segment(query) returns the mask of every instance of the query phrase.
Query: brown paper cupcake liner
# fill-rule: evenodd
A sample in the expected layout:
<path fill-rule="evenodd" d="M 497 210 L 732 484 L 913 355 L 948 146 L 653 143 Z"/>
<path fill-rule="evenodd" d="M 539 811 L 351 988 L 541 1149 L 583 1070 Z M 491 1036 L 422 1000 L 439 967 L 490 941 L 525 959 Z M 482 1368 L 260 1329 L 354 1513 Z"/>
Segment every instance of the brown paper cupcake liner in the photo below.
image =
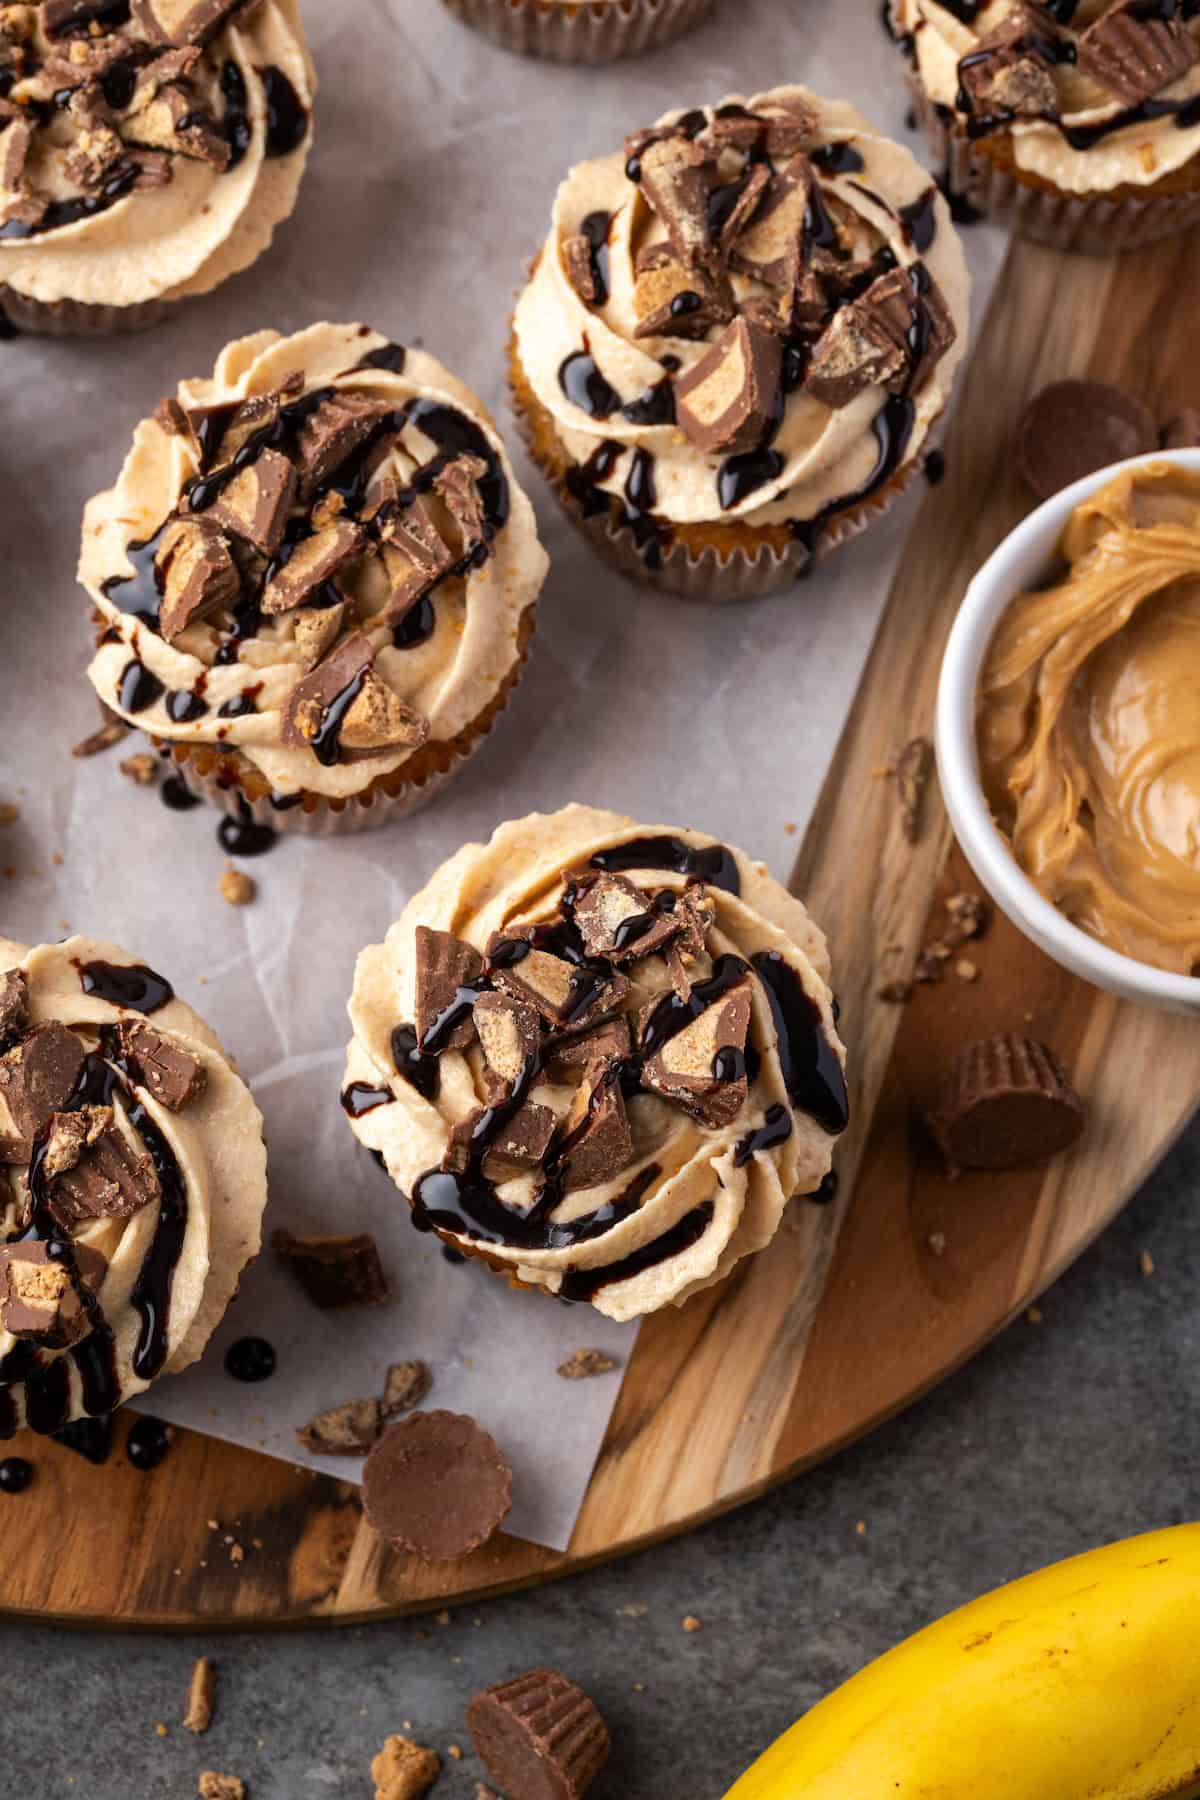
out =
<path fill-rule="evenodd" d="M 423 746 L 409 762 L 417 765 L 416 773 L 406 774 L 405 767 L 378 778 L 359 794 L 334 799 L 305 789 L 282 805 L 274 803 L 266 779 L 240 751 L 223 749 L 210 744 L 169 742 L 147 734 L 158 749 L 171 751 L 172 769 L 189 792 L 242 823 L 252 823 L 280 834 L 326 837 L 350 835 L 377 828 L 414 813 L 436 798 L 489 736 L 523 674 L 534 629 L 535 602 L 524 611 L 519 625 L 517 656 L 492 701 L 455 739 Z"/>
<path fill-rule="evenodd" d="M 710 12 L 713 0 L 442 0 L 456 18 L 507 50 L 563 62 L 594 65 L 643 52 L 670 42 L 698 24 Z"/>
<path fill-rule="evenodd" d="M 868 496 L 831 513 L 811 542 L 784 535 L 782 527 L 765 528 L 756 545 L 706 545 L 698 548 L 677 535 L 650 563 L 637 543 L 631 526 L 623 522 L 618 501 L 591 516 L 566 485 L 564 467 L 554 465 L 545 448 L 545 419 L 534 423 L 529 404 L 538 405 L 525 387 L 515 345 L 511 348 L 511 394 L 516 420 L 530 454 L 550 486 L 568 519 L 609 564 L 631 579 L 700 603 L 725 604 L 757 598 L 793 586 L 836 550 L 884 515 L 910 487 L 937 438 L 930 429 L 917 454 L 905 461 L 883 485 Z"/>
<path fill-rule="evenodd" d="M 930 100 L 919 78 L 910 71 L 908 79 L 918 117 L 951 195 L 965 199 L 992 222 L 1030 240 L 1075 253 L 1103 255 L 1132 251 L 1200 224 L 1200 186 L 1193 190 L 1114 199 L 1102 194 L 1075 195 L 1028 180 L 972 142 L 953 118 L 947 119 Z"/>
<path fill-rule="evenodd" d="M 54 302 L 37 301 L 8 286 L 0 285 L 0 312 L 21 332 L 58 337 L 98 337 L 139 332 L 155 325 L 178 311 L 185 302 L 154 300 L 131 306 L 94 305 L 67 299 Z"/>

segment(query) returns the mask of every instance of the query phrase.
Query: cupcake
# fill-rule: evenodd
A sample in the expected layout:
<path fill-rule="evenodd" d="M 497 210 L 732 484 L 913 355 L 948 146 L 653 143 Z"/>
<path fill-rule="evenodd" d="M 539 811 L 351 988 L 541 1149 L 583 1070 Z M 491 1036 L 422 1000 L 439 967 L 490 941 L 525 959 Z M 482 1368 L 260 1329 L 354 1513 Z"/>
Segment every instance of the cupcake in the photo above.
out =
<path fill-rule="evenodd" d="M 513 1280 L 624 1320 L 680 1304 L 771 1242 L 790 1197 L 819 1189 L 849 1111 L 825 939 L 802 905 L 745 854 L 695 832 L 644 826 L 617 814 L 575 805 L 500 826 L 488 844 L 467 844 L 414 897 L 386 938 L 357 959 L 343 1105 L 358 1140 L 376 1153 L 412 1207 L 414 1224 Z"/>
<path fill-rule="evenodd" d="M 257 259 L 295 203 L 307 155 L 315 80 L 295 0 L 140 0 L 118 5 L 95 0 L 42 0 L 41 4 L 0 5 L 0 307 L 18 327 L 61 335 L 137 330 L 160 319 L 178 302 L 210 290 Z"/>
<path fill-rule="evenodd" d="M 1192 226 L 1200 219 L 1200 19 L 1194 6 L 1133 0 L 1076 0 L 1046 6 L 1001 0 L 971 7 L 937 0 L 891 0 L 892 30 L 909 60 L 916 106 L 953 193 L 1022 235 L 1066 249 L 1097 253 L 1129 250 Z"/>
<path fill-rule="evenodd" d="M 908 152 L 874 133 L 852 107 L 788 86 L 757 97 L 675 114 L 627 139 L 624 151 L 575 167 L 557 192 L 551 229 L 516 308 L 510 355 L 514 405 L 536 459 L 572 520 L 617 568 L 686 596 L 729 602 L 785 586 L 889 506 L 920 467 L 965 346 L 969 277 L 946 204 L 928 175 Z"/>
<path fill-rule="evenodd" d="M 177 1372 L 197 1360 L 234 1295 L 243 1268 L 257 1254 L 267 1189 L 262 1119 L 249 1090 L 208 1026 L 174 994 L 167 979 L 112 945 L 77 935 L 61 943 L 30 949 L 0 938 L 0 1439 L 22 1426 L 50 1435 L 76 1418 L 106 1414 L 146 1389 L 158 1375 Z"/>
<path fill-rule="evenodd" d="M 98 610 L 98 646 L 88 672 L 102 702 L 170 751 L 187 786 L 245 820 L 309 833 L 357 830 L 412 811 L 439 789 L 483 741 L 519 678 L 547 565 L 529 502 L 516 482 L 494 425 L 479 400 L 431 356 L 395 345 L 365 326 L 319 324 L 287 339 L 268 329 L 225 348 L 210 380 L 186 381 L 139 426 L 115 489 L 92 498 L 85 511 L 80 576 Z"/>
<path fill-rule="evenodd" d="M 447 8 L 457 19 L 509 50 L 569 63 L 598 64 L 666 45 L 700 22 L 710 12 L 713 0 L 443 0 Z"/>

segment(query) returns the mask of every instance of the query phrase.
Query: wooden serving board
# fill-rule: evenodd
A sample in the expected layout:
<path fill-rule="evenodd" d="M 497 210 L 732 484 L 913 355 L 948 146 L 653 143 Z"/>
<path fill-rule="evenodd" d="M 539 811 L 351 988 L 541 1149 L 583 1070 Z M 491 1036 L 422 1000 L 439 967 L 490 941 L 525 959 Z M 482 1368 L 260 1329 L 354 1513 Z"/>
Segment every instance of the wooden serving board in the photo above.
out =
<path fill-rule="evenodd" d="M 1013 431 L 1028 396 L 1049 379 L 1084 373 L 1129 384 L 1164 417 L 1200 401 L 1189 306 L 1200 285 L 1200 236 L 1107 264 L 1016 245 L 999 287 L 948 438 L 946 480 L 924 498 L 861 689 L 796 868 L 796 884 L 830 932 L 852 1062 L 854 1123 L 839 1152 L 840 1196 L 827 1209 L 797 1200 L 775 1244 L 723 1287 L 644 1325 L 567 1555 L 504 1537 L 457 1565 L 418 1565 L 384 1549 L 362 1522 L 356 1489 L 196 1434 L 183 1432 L 154 1475 L 136 1473 L 118 1448 L 102 1470 L 53 1444 L 34 1443 L 39 1479 L 21 1499 L 0 1501 L 0 1608 L 46 1620 L 163 1627 L 346 1621 L 443 1606 L 560 1575 L 685 1529 L 798 1473 L 905 1406 L 966 1360 L 1064 1270 L 1121 1207 L 1186 1121 L 1200 1087 L 1195 1022 L 1125 1006 L 1059 971 L 1002 919 L 969 952 L 980 979 L 919 987 L 906 1007 L 880 1001 L 878 988 L 908 972 L 921 945 L 945 927 L 944 897 L 974 887 L 932 791 L 919 844 L 904 842 L 893 785 L 877 773 L 906 740 L 929 731 L 941 647 L 971 572 L 1029 505 L 1012 470 Z M 911 1123 L 962 1042 L 1003 1028 L 1030 1031 L 1058 1049 L 1090 1103 L 1087 1132 L 1074 1153 L 1037 1170 L 948 1180 Z M 231 1562 L 225 1532 L 245 1548 L 245 1561 Z"/>

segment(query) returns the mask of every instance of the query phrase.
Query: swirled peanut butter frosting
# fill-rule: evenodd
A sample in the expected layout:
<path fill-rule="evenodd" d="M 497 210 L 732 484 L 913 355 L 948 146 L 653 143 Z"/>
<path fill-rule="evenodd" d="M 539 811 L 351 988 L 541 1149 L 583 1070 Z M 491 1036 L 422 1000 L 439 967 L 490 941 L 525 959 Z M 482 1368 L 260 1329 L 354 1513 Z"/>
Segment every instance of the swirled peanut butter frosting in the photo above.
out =
<path fill-rule="evenodd" d="M 112 945 L 77 935 L 57 945 L 29 948 L 0 938 L 0 1439 L 23 1425 L 47 1434 L 84 1415 L 105 1414 L 164 1374 L 196 1361 L 237 1288 L 241 1270 L 258 1249 L 267 1185 L 260 1111 L 214 1035 L 162 976 Z"/>
<path fill-rule="evenodd" d="M 799 538 L 813 541 L 825 515 L 874 492 L 917 453 L 946 401 L 964 347 L 969 278 L 947 208 L 929 176 L 908 152 L 874 132 L 854 108 L 796 86 L 667 116 L 629 139 L 623 151 L 574 167 L 558 191 L 550 231 L 515 314 L 519 364 L 572 460 L 567 487 L 587 509 L 616 496 L 642 541 L 680 526 L 739 521 L 753 526 L 791 524 Z"/>
<path fill-rule="evenodd" d="M 501 826 L 488 843 L 466 845 L 417 893 L 383 943 L 363 951 L 357 963 L 343 1104 L 360 1141 L 375 1151 L 413 1207 L 414 1223 L 526 1283 L 624 1320 L 686 1299 L 771 1242 L 789 1198 L 819 1188 L 848 1113 L 826 941 L 801 904 L 745 855 L 697 832 L 642 826 L 622 815 L 574 806 Z"/>
<path fill-rule="evenodd" d="M 1146 188 L 1183 167 L 1200 151 L 1200 18 L 1190 0 L 1053 0 L 1044 5 L 998 0 L 893 0 L 892 19 L 929 99 L 974 140 L 1009 133 L 1015 167 L 1063 192 L 1081 194 Z"/>
<path fill-rule="evenodd" d="M 483 404 L 430 355 L 394 344 L 364 326 L 320 324 L 289 338 L 269 330 L 228 345 L 209 380 L 187 381 L 140 426 L 116 487 L 88 503 L 79 572 L 106 625 L 89 673 L 103 702 L 157 739 L 239 752 L 278 794 L 352 795 L 464 732 L 494 699 L 519 660 L 523 617 L 537 596 L 547 565 L 530 508 Z"/>
<path fill-rule="evenodd" d="M 1172 972 L 1200 974 L 1200 474 L 1176 466 L 1154 463 L 1123 472 L 1074 511 L 1061 542 L 1067 571 L 1049 585 L 1017 598 L 1003 615 L 986 656 L 977 702 L 980 767 L 989 803 L 1022 868 L 1065 916 L 1114 950 Z"/>
<path fill-rule="evenodd" d="M 315 80 L 295 0 L 41 0 L 41 4 L 0 4 L 0 281 L 33 300 L 122 307 L 201 294 L 255 260 L 293 206 L 307 155 Z"/>

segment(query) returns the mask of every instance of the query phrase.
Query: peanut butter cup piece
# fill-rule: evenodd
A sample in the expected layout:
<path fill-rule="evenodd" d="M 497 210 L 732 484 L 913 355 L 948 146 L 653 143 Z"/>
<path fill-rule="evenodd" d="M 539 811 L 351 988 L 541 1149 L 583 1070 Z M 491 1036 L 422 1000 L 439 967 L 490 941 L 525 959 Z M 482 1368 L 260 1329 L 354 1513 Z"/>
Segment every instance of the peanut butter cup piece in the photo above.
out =
<path fill-rule="evenodd" d="M 297 460 L 300 472 L 300 492 L 302 500 L 309 501 L 348 458 L 365 444 L 379 426 L 392 415 L 392 409 L 386 403 L 347 393 L 338 393 L 318 405 L 303 422 L 297 438 Z"/>
<path fill-rule="evenodd" d="M 580 1027 L 599 1014 L 616 1009 L 628 990 L 628 981 L 617 972 L 577 965 L 548 951 L 539 948 L 523 932 L 510 935 L 494 934 L 487 947 L 488 971 L 498 988 L 532 1004 L 551 1028 Z"/>
<path fill-rule="evenodd" d="M 986 1170 L 1002 1170 L 1048 1159 L 1075 1143 L 1084 1128 L 1085 1108 L 1053 1050 L 1035 1040 L 1016 1034 L 1003 1034 L 968 1045 L 958 1056 L 941 1106 L 928 1122 L 951 1167 Z"/>
<path fill-rule="evenodd" d="M 57 1349 L 77 1343 L 89 1334 L 92 1328 L 80 1290 L 97 1292 L 108 1266 L 105 1256 L 83 1243 L 72 1247 L 74 1274 L 68 1259 L 55 1253 L 51 1245 L 42 1240 L 29 1239 L 0 1248 L 0 1326 L 15 1337 Z"/>
<path fill-rule="evenodd" d="M 288 516 L 297 494 L 296 472 L 289 460 L 277 451 L 266 449 L 231 479 L 206 510 L 205 516 L 219 526 L 246 541 L 265 556 L 273 557 L 280 546 Z"/>
<path fill-rule="evenodd" d="M 278 1259 L 295 1277 L 313 1304 L 323 1310 L 380 1303 L 388 1297 L 388 1285 L 374 1238 L 369 1233 L 299 1236 L 279 1227 L 271 1235 L 271 1249 Z"/>
<path fill-rule="evenodd" d="M 297 542 L 265 587 L 261 601 L 261 610 L 268 615 L 283 613 L 305 605 L 316 593 L 348 564 L 362 553 L 365 537 L 361 527 L 352 521 L 345 520 L 334 523 Z"/>
<path fill-rule="evenodd" d="M 597 284 L 592 245 L 588 237 L 580 232 L 564 239 L 561 251 L 564 271 L 575 292 L 590 306 L 600 302 L 600 290 Z"/>
<path fill-rule="evenodd" d="M 748 1084 L 744 1055 L 752 1007 L 749 981 L 738 984 L 704 1010 L 700 1016 L 664 1044 L 644 1065 L 643 1086 L 683 1107 L 702 1124 L 715 1128 L 733 1121 L 748 1101 Z"/>
<path fill-rule="evenodd" d="M 624 876 L 605 872 L 589 876 L 575 885 L 572 913 L 588 954 L 621 962 L 658 953 L 682 930 L 682 921 L 676 918 L 677 899 L 672 890 L 664 890 L 653 898 Z"/>
<path fill-rule="evenodd" d="M 485 1059 L 487 1073 L 493 1090 L 498 1094 L 511 1088 L 527 1068 L 538 1049 L 540 1034 L 539 1018 L 535 1007 L 502 993 L 484 992 L 475 1000 L 473 1011 L 473 1021 Z"/>
<path fill-rule="evenodd" d="M 382 1413 L 379 1399 L 361 1398 L 348 1401 L 317 1414 L 305 1425 L 296 1429 L 297 1439 L 313 1454 L 337 1456 L 364 1456 L 378 1440 L 382 1426 Z"/>
<path fill-rule="evenodd" d="M 1055 114 L 1059 105 L 1055 77 L 1057 34 L 1053 20 L 1040 6 L 1018 3 L 996 28 L 980 37 L 974 50 L 960 60 L 958 67 L 959 86 L 970 112 L 981 117 L 1035 116 L 1039 114 Z"/>
<path fill-rule="evenodd" d="M 1146 0 L 1117 0 L 1081 32 L 1076 45 L 1078 69 L 1128 106 L 1135 106 L 1181 78 L 1200 57 L 1200 46 L 1181 17 L 1178 6 L 1147 5 Z"/>
<path fill-rule="evenodd" d="M 611 1750 L 608 1730 L 595 1704 L 581 1688 L 557 1671 L 541 1667 L 475 1695 L 467 1707 L 467 1724 L 476 1750 L 490 1777 L 503 1792 L 523 1800 L 579 1800 L 603 1768 Z"/>
<path fill-rule="evenodd" d="M 18 969 L 9 969 L 0 974 L 0 1043 L 14 1034 L 24 1030 L 28 1022 L 28 980 L 24 972 Z"/>
<path fill-rule="evenodd" d="M 394 499 L 381 507 L 376 519 L 383 561 L 392 590 L 381 617 L 390 627 L 399 624 L 409 611 L 453 565 L 454 557 L 438 532 L 422 500 L 417 496 L 403 509 Z"/>
<path fill-rule="evenodd" d="M 639 170 L 638 181 L 642 193 L 662 222 L 674 252 L 687 267 L 702 265 L 713 259 L 707 199 L 715 181 L 715 167 L 704 148 L 675 130 L 669 135 L 645 141 L 646 134 L 638 134 L 627 142 L 627 151 Z"/>
<path fill-rule="evenodd" d="M 691 443 L 706 454 L 753 450 L 762 440 L 773 416 L 780 389 L 783 349 L 781 337 L 758 319 L 744 314 L 734 319 L 701 360 L 675 384 L 677 421 Z"/>
<path fill-rule="evenodd" d="M 53 1114 L 64 1108 L 74 1089 L 83 1066 L 84 1052 L 79 1039 L 66 1027 L 52 1020 L 34 1027 L 22 1041 L 0 1059 L 0 1162 L 28 1163 L 37 1133 L 47 1124 Z"/>
<path fill-rule="evenodd" d="M 743 230 L 731 240 L 730 263 L 734 268 L 772 286 L 782 285 L 788 279 L 790 251 L 804 238 L 807 213 L 815 177 L 807 157 L 798 154 L 778 174 L 771 177 L 751 217 L 745 218 Z"/>
<path fill-rule="evenodd" d="M 346 603 L 339 602 L 326 607 L 304 607 L 295 611 L 293 617 L 293 637 L 302 667 L 310 671 L 323 659 L 341 635 L 346 613 Z"/>
<path fill-rule="evenodd" d="M 815 346 L 804 385 L 813 398 L 834 409 L 841 409 L 866 388 L 879 385 L 903 387 L 911 362 L 910 338 L 916 306 L 916 291 L 907 272 L 896 268 L 878 277 L 861 297 L 841 307 Z"/>
<path fill-rule="evenodd" d="M 476 998 L 474 991 L 483 974 L 483 959 L 473 946 L 450 933 L 419 924 L 415 933 L 416 969 L 416 1028 L 419 1046 L 431 1052 L 466 1049 L 476 1037 L 473 1010 Z"/>
<path fill-rule="evenodd" d="M 569 1192 L 595 1187 L 619 1174 L 633 1159 L 632 1136 L 620 1084 L 606 1065 L 591 1065 L 564 1121 L 564 1136 L 560 1154 L 564 1191 Z"/>
<path fill-rule="evenodd" d="M 122 1019 L 115 1028 L 121 1056 L 134 1079 L 171 1112 L 178 1112 L 203 1091 L 206 1079 L 204 1066 L 195 1056 L 147 1021 Z"/>
<path fill-rule="evenodd" d="M 132 0 L 132 15 L 153 41 L 180 46 L 202 44 L 221 30 L 240 12 L 250 10 L 256 0 Z M 98 9 L 93 2 L 90 10 L 95 13 Z"/>
<path fill-rule="evenodd" d="M 483 1175 L 490 1181 L 501 1182 L 541 1165 L 556 1127 L 556 1116 L 551 1109 L 537 1102 L 527 1100 L 510 1116 L 505 1116 L 489 1138 L 482 1162 Z M 491 1109 L 477 1108 L 452 1128 L 442 1167 L 446 1170 L 461 1173 L 469 1169 L 476 1147 L 476 1132 L 485 1121 L 491 1122 Z"/>
<path fill-rule="evenodd" d="M 1040 499 L 1047 499 L 1075 481 L 1110 464 L 1158 448 L 1159 438 L 1157 423 L 1149 408 L 1126 390 L 1100 381 L 1070 379 L 1049 384 L 1032 399 L 1023 416 L 1018 435 L 1018 468 L 1027 485 Z"/>
<path fill-rule="evenodd" d="M 492 1437 L 468 1416 L 442 1411 L 412 1413 L 388 1429 L 370 1452 L 363 1473 L 363 1504 L 368 1521 L 386 1542 L 429 1561 L 449 1561 L 478 1549 L 492 1537 L 511 1509 L 512 1472 Z"/>
<path fill-rule="evenodd" d="M 241 592 L 241 578 L 227 542 L 215 521 L 205 515 L 177 517 L 168 526 L 155 562 L 163 589 L 159 617 L 160 630 L 168 642 L 174 642 L 189 625 L 221 608 L 233 607 Z"/>
<path fill-rule="evenodd" d="M 480 458 L 469 453 L 454 458 L 434 475 L 434 488 L 461 529 L 465 546 L 469 549 L 486 542 L 487 534 L 483 503 L 478 483 L 487 472 L 487 464 Z"/>
<path fill-rule="evenodd" d="M 685 264 L 669 243 L 656 243 L 639 250 L 635 266 L 634 305 L 639 321 L 633 334 L 636 340 L 657 336 L 702 339 L 713 325 L 727 323 L 734 315 L 733 291 L 724 276 Z"/>
<path fill-rule="evenodd" d="M 628 1017 L 622 1015 L 606 1021 L 590 1030 L 553 1037 L 544 1041 L 542 1049 L 543 1067 L 550 1080 L 564 1081 L 593 1064 L 628 1058 L 633 1050 Z"/>
<path fill-rule="evenodd" d="M 85 1140 L 77 1145 L 79 1157 L 49 1184 L 49 1203 L 54 1216 L 68 1229 L 94 1219 L 130 1217 L 161 1198 L 160 1181 L 151 1157 L 138 1149 L 108 1108 L 84 1109 L 91 1115 Z M 65 1131 L 58 1140 L 64 1157 L 75 1133 Z"/>
<path fill-rule="evenodd" d="M 324 658 L 296 684 L 288 696 L 282 712 L 281 735 L 284 745 L 313 749 L 322 759 L 335 760 L 344 752 L 367 751 L 396 747 L 419 747 L 428 737 L 429 721 L 402 700 L 374 671 L 375 652 L 369 640 L 358 630 L 348 632 Z"/>

